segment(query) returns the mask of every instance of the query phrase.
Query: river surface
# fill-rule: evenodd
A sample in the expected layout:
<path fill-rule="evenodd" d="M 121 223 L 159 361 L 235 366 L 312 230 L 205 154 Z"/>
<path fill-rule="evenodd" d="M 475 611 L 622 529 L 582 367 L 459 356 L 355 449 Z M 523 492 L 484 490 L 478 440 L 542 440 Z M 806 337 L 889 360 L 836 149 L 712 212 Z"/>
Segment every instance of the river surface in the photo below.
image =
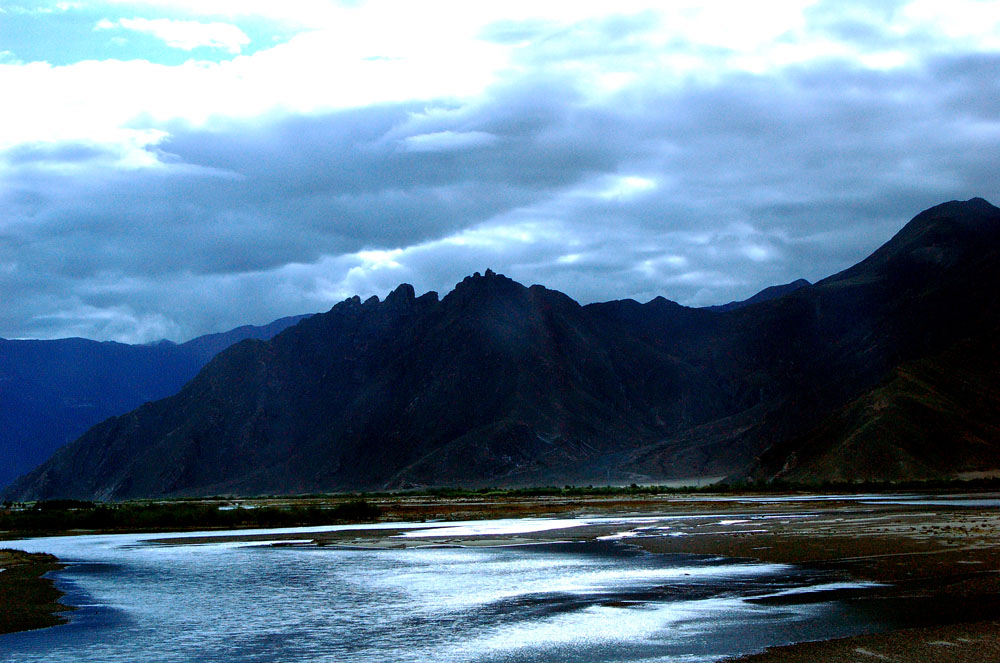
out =
<path fill-rule="evenodd" d="M 877 628 L 847 605 L 833 601 L 796 605 L 761 605 L 748 598 L 844 586 L 843 579 L 792 566 L 742 562 L 719 558 L 650 554 L 628 546 L 627 539 L 497 547 L 435 547 L 398 549 L 356 549 L 240 542 L 178 545 L 148 542 L 173 536 L 136 534 L 48 538 L 6 542 L 4 546 L 54 553 L 69 566 L 54 575 L 68 602 L 76 607 L 68 624 L 43 630 L 0 636 L 0 661 L 25 662 L 322 662 L 380 663 L 662 661 L 701 662 L 790 642 L 859 633 Z M 453 526 L 475 534 L 509 534 L 577 524 L 540 519 L 464 523 Z M 431 525 L 392 525 L 413 537 Z M 649 521 L 621 519 L 623 533 Z M 332 530 L 341 528 L 301 528 L 273 533 Z"/>

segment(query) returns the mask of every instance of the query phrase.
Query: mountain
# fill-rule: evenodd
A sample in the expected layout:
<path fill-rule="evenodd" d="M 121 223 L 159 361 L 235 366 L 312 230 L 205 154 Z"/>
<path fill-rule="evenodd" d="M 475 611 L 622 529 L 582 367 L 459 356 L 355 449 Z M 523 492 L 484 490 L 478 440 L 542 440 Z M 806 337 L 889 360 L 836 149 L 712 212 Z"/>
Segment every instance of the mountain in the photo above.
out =
<path fill-rule="evenodd" d="M 858 265 L 818 283 L 828 299 L 849 301 L 845 293 L 866 292 L 865 308 L 853 318 L 844 312 L 840 343 L 853 340 L 865 353 L 854 358 L 882 368 L 880 379 L 809 429 L 777 441 L 746 470 L 747 477 L 799 480 L 892 480 L 946 478 L 1000 474 L 997 431 L 1000 427 L 1000 408 L 995 397 L 1000 386 L 996 337 L 1000 329 L 1000 210 L 979 198 L 964 202 L 949 202 L 921 213 L 884 246 Z M 877 320 L 878 324 L 860 323 L 858 319 Z"/>
<path fill-rule="evenodd" d="M 520 284 L 490 271 L 467 278 L 443 298 L 402 285 L 384 300 L 351 298 L 265 342 L 246 341 L 219 354 L 176 395 L 103 422 L 14 484 L 6 496 L 21 498 L 67 497 L 112 499 L 172 495 L 288 493 L 462 484 L 468 486 L 648 482 L 699 477 L 831 479 L 939 478 L 997 471 L 1000 459 L 992 445 L 1000 417 L 995 401 L 995 332 L 1000 326 L 1000 210 L 981 199 L 942 204 L 920 214 L 867 260 L 817 283 L 729 310 L 691 309 L 659 297 L 645 304 L 627 300 L 581 306 L 560 292 Z"/>
<path fill-rule="evenodd" d="M 178 347 L 182 352 L 195 358 L 203 365 L 218 353 L 236 343 L 248 339 L 267 340 L 288 328 L 311 316 L 310 314 L 284 317 L 262 326 L 244 325 L 225 332 L 203 335 L 182 343 Z"/>
<path fill-rule="evenodd" d="M 878 386 L 854 399 L 801 438 L 790 439 L 765 451 L 752 471 L 753 476 L 801 482 L 858 480 L 879 481 L 936 479 L 944 477 L 969 478 L 1000 476 L 1000 392 L 997 377 L 1000 373 L 1000 328 L 980 337 L 963 340 L 940 354 L 897 365 Z"/>
<path fill-rule="evenodd" d="M 227 332 L 202 336 L 181 344 L 164 341 L 155 344 L 133 345 L 111 342 L 98 342 L 77 338 L 50 340 L 0 340 L 0 459 L 0 487 L 49 458 L 57 448 L 77 438 L 92 426 L 112 416 L 127 412 L 148 401 L 156 400 L 175 393 L 199 371 L 218 351 L 246 338 L 267 339 L 308 316 L 281 318 L 265 326 L 245 326 Z"/>
<path fill-rule="evenodd" d="M 749 298 L 745 300 L 737 301 L 732 301 L 726 304 L 704 307 L 709 310 L 720 311 L 728 311 L 736 309 L 782 297 L 804 287 L 811 285 L 809 281 L 805 279 L 798 279 L 790 283 L 767 287 Z"/>

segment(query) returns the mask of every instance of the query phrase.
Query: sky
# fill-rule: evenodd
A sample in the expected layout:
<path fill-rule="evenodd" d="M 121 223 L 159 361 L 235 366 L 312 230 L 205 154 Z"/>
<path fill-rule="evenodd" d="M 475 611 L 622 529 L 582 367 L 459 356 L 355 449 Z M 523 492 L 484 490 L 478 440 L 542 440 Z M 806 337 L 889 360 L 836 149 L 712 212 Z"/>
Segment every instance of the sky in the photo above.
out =
<path fill-rule="evenodd" d="M 997 156 L 1000 152 L 1000 1 L 711 0 L 523 1 L 496 3 L 441 0 L 108 0 L 101 2 L 0 1 L 0 338 L 82 337 L 136 343 L 193 336 L 320 310 L 353 295 L 382 297 L 401 282 L 445 294 L 466 275 L 491 268 L 525 284 L 540 283 L 586 302 L 661 296 L 692 306 L 724 303 L 800 277 L 815 281 L 863 259 L 920 211 L 941 202 L 980 196 L 998 204 Z"/>

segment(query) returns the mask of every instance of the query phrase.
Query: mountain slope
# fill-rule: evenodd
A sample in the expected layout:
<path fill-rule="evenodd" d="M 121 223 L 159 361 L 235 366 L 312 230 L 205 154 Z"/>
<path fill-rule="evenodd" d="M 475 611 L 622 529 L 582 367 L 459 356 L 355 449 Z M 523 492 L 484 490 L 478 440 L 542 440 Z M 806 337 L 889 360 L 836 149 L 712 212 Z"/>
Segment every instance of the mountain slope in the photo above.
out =
<path fill-rule="evenodd" d="M 246 338 L 268 339 L 306 316 L 279 319 L 265 326 L 246 326 L 226 332 L 199 337 L 180 345 L 167 342 L 145 345 L 99 342 L 76 338 L 52 340 L 0 340 L 0 459 L 0 487 L 5 485 L 50 457 L 57 448 L 77 438 L 92 426 L 112 416 L 127 412 L 145 402 L 159 399 L 177 392 L 190 379 L 220 350 Z"/>
<path fill-rule="evenodd" d="M 872 417 L 865 408 L 889 384 L 901 403 L 918 388 L 940 396 L 922 399 L 941 428 L 979 411 L 983 421 L 971 434 L 985 440 L 993 433 L 989 405 L 963 413 L 957 385 L 990 347 L 980 342 L 1000 326 L 1000 210 L 980 199 L 943 204 L 920 214 L 873 255 L 846 271 L 778 297 L 726 311 L 687 308 L 661 298 L 642 304 L 630 300 L 581 306 L 564 295 L 538 286 L 527 288 L 492 272 L 467 278 L 442 300 L 432 293 L 419 298 L 404 284 L 383 301 L 350 299 L 267 342 L 244 341 L 217 356 L 180 393 L 97 426 L 12 487 L 9 496 L 122 498 L 160 495 L 285 493 L 430 485 L 510 485 L 650 481 L 701 476 L 865 477 L 883 472 L 873 453 L 846 452 L 840 442 L 851 438 L 874 450 L 886 435 L 856 433 L 885 426 L 900 432 L 894 448 L 914 459 L 891 477 L 944 475 L 1000 468 L 990 442 L 951 465 L 934 462 L 935 438 L 909 447 L 904 426 L 918 411 L 904 408 L 898 419 Z M 993 388 L 993 372 L 982 371 L 978 392 Z M 908 383 L 916 366 L 925 378 Z"/>
<path fill-rule="evenodd" d="M 608 342 L 607 330 L 591 322 L 582 307 L 563 295 L 537 286 L 529 288 L 489 272 L 468 278 L 440 302 L 433 294 L 414 299 L 412 288 L 402 285 L 383 302 L 348 300 L 290 330 L 271 343 L 244 342 L 221 354 L 177 395 L 98 426 L 27 479 L 39 490 L 91 494 L 114 498 L 143 494 L 183 494 L 197 492 L 286 492 L 467 481 L 514 482 L 559 471 L 560 467 L 658 435 L 666 421 L 684 420 L 684 412 L 671 412 L 678 383 L 712 390 L 712 385 L 642 344 Z M 658 419 L 649 404 L 650 392 L 660 406 Z M 81 466 L 91 468 L 84 476 L 69 469 Z"/>
<path fill-rule="evenodd" d="M 784 284 L 767 287 L 749 298 L 741 301 L 732 301 L 726 304 L 703 307 L 709 310 L 718 311 L 728 311 L 737 309 L 782 297 L 812 284 L 807 279 L 796 279 L 798 280 Z"/>
<path fill-rule="evenodd" d="M 880 481 L 989 476 L 1000 476 L 1000 344 L 1000 328 L 977 338 L 964 340 L 940 354 L 901 364 L 879 385 L 844 406 L 803 437 L 789 440 L 764 452 L 751 476 L 799 481 Z"/>

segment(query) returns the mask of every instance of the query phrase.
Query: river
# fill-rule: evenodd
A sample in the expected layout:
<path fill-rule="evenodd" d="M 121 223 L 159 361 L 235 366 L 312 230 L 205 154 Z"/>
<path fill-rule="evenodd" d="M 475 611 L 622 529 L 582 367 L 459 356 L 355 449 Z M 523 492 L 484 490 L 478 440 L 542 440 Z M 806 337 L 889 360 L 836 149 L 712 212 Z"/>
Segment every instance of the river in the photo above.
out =
<path fill-rule="evenodd" d="M 0 636 L 0 660 L 15 662 L 274 662 L 297 661 L 371 663 L 666 661 L 705 662 L 789 642 L 853 634 L 876 628 L 845 605 L 832 600 L 798 605 L 763 605 L 752 598 L 844 586 L 843 580 L 815 570 L 710 557 L 650 554 L 627 545 L 627 539 L 572 541 L 573 525 L 586 523 L 527 519 L 459 524 L 456 531 L 507 536 L 522 531 L 560 529 L 568 540 L 529 545 L 482 547 L 420 547 L 404 549 L 359 549 L 237 541 L 170 544 L 149 541 L 192 536 L 139 534 L 62 537 L 5 542 L 5 546 L 53 553 L 69 565 L 55 576 L 69 603 L 77 607 L 66 626 Z M 418 538 L 430 524 L 392 524 Z M 620 519 L 623 533 L 649 519 Z M 272 531 L 276 539 L 284 533 L 339 529 L 333 527 Z"/>

